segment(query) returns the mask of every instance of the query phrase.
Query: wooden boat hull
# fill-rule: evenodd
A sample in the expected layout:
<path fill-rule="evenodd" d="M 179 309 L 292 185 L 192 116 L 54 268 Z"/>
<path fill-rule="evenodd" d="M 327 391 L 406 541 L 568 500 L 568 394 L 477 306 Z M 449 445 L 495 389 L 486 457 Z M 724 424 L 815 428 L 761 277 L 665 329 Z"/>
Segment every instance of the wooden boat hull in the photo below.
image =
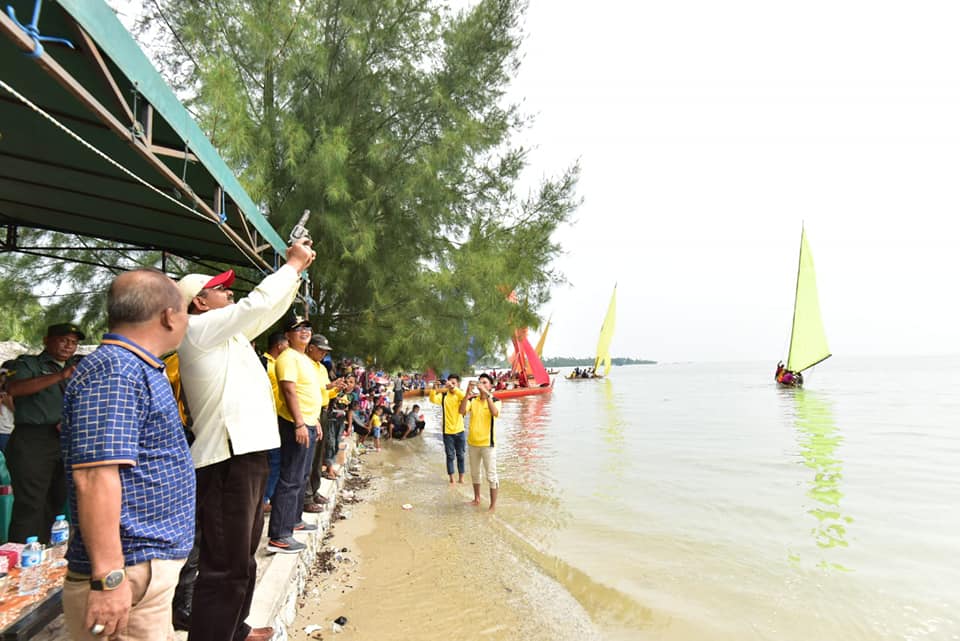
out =
<path fill-rule="evenodd" d="M 404 390 L 403 395 L 404 400 L 408 398 L 428 396 L 430 390 L 426 389 L 421 389 L 417 388 L 419 389 Z"/>
<path fill-rule="evenodd" d="M 553 378 L 549 386 L 537 387 L 527 387 L 502 390 L 496 390 L 493 392 L 495 397 L 500 400 L 504 400 L 526 396 L 547 394 L 553 391 Z"/>
<path fill-rule="evenodd" d="M 602 379 L 605 377 L 602 375 L 597 375 L 589 377 L 576 377 L 569 375 L 566 377 L 566 380 L 571 381 L 580 381 L 591 380 Z"/>

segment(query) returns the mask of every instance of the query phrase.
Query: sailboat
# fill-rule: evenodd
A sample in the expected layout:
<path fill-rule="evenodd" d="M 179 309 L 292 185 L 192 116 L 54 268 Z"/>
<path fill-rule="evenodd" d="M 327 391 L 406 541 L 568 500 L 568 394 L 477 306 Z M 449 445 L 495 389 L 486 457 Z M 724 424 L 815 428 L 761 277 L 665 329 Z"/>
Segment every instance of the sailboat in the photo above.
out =
<path fill-rule="evenodd" d="M 584 380 L 594 378 L 602 378 L 610 374 L 611 362 L 610 347 L 615 327 L 616 307 L 616 285 L 615 285 L 600 332 L 594 365 L 589 375 L 576 376 L 574 371 L 567 376 L 568 380 Z M 602 365 L 603 373 L 599 372 Z"/>
<path fill-rule="evenodd" d="M 775 379 L 779 385 L 786 387 L 801 387 L 803 383 L 802 372 L 832 356 L 827 343 L 820 310 L 813 259 L 804 229 L 802 229 L 793 318 L 788 358 L 786 364 L 778 363 Z"/>
<path fill-rule="evenodd" d="M 515 352 L 511 358 L 513 375 L 517 378 L 517 385 L 506 389 L 495 389 L 494 396 L 498 399 L 514 398 L 524 396 L 546 394 L 552 392 L 553 382 L 532 345 L 528 341 L 526 328 L 522 328 L 515 331 L 512 341 Z"/>
<path fill-rule="evenodd" d="M 552 316 L 548 321 L 535 347 L 535 352 L 542 362 L 543 356 L 543 350 L 552 319 Z M 554 369 L 548 369 L 547 372 L 550 376 L 558 374 L 560 370 Z"/>

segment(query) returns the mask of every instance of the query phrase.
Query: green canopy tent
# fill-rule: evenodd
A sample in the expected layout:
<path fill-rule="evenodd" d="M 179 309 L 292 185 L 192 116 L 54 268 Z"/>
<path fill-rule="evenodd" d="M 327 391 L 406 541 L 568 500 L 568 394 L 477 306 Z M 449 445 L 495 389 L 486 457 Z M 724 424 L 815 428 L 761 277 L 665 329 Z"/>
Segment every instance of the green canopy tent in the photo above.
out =
<path fill-rule="evenodd" d="M 286 244 L 267 221 L 186 110 L 109 7 L 101 0 L 4 0 L 14 9 L 17 21 L 0 12 L 0 226 L 7 226 L 6 251 L 16 250 L 16 228 L 25 226 L 105 239 L 149 249 L 158 249 L 189 259 L 253 265 L 269 270 Z M 36 31 L 24 30 L 19 24 L 35 23 Z M 47 38 L 69 39 L 72 48 Z"/>

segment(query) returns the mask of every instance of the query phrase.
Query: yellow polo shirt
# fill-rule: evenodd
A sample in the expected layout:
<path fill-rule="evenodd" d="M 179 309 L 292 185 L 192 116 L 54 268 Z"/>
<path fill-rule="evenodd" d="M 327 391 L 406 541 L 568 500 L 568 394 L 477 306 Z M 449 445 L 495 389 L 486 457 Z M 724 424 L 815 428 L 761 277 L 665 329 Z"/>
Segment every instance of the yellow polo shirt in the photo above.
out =
<path fill-rule="evenodd" d="M 265 353 L 264 357 L 266 361 L 266 369 L 271 385 L 276 407 L 278 410 L 284 405 L 284 401 L 281 395 L 276 374 L 276 360 L 270 353 Z"/>
<path fill-rule="evenodd" d="M 459 412 L 459 406 L 466 393 L 456 387 L 452 392 L 448 392 L 445 388 L 437 389 L 430 388 L 429 393 L 429 401 L 434 404 L 441 405 L 443 409 L 442 416 L 442 425 L 444 434 L 457 434 L 464 431 L 463 417 Z"/>
<path fill-rule="evenodd" d="M 317 425 L 318 420 L 323 406 L 324 395 L 321 391 L 321 378 L 315 363 L 311 358 L 294 349 L 290 348 L 281 353 L 276 360 L 275 367 L 276 377 L 279 382 L 283 381 L 295 383 L 297 396 L 303 421 L 309 425 Z M 296 422 L 281 392 L 282 404 L 278 405 L 278 415 L 291 422 Z"/>
<path fill-rule="evenodd" d="M 335 397 L 338 392 L 337 390 L 328 390 L 327 387 L 330 382 L 328 371 L 325 365 L 312 359 L 308 359 L 315 365 L 320 382 L 320 390 L 322 397 L 322 407 L 326 408 L 333 397 Z"/>
<path fill-rule="evenodd" d="M 495 429 L 497 418 L 492 415 L 486 399 L 482 400 L 478 397 L 470 401 L 468 405 L 468 411 L 470 415 L 469 430 L 467 441 L 469 445 L 480 447 L 492 447 L 496 446 Z M 493 400 L 499 411 L 501 407 L 501 400 Z"/>

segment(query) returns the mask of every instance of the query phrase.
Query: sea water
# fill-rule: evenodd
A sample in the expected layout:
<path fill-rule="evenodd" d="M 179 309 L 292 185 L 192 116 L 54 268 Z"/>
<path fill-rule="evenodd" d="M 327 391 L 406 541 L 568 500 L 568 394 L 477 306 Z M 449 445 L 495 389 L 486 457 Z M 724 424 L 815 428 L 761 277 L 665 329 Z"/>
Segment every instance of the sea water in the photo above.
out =
<path fill-rule="evenodd" d="M 772 380 L 774 363 L 666 364 L 614 368 L 606 381 L 557 381 L 553 394 L 505 401 L 499 428 L 500 503 L 493 517 L 463 505 L 471 486 L 447 487 L 437 411 L 427 403 L 428 428 L 422 439 L 392 446 L 405 448 L 387 477 L 386 503 L 411 502 L 418 507 L 402 517 L 420 554 L 438 567 L 436 575 L 462 573 L 465 595 L 492 589 L 490 601 L 523 612 L 524 630 L 483 628 L 483 600 L 465 599 L 423 639 L 464 631 L 470 638 L 729 640 L 755 639 L 864 641 L 960 638 L 960 358 L 843 359 L 836 356 L 807 374 L 805 390 L 777 389 Z M 424 594 L 426 612 L 435 613 L 439 602 Z M 463 618 L 476 604 L 477 618 Z"/>

